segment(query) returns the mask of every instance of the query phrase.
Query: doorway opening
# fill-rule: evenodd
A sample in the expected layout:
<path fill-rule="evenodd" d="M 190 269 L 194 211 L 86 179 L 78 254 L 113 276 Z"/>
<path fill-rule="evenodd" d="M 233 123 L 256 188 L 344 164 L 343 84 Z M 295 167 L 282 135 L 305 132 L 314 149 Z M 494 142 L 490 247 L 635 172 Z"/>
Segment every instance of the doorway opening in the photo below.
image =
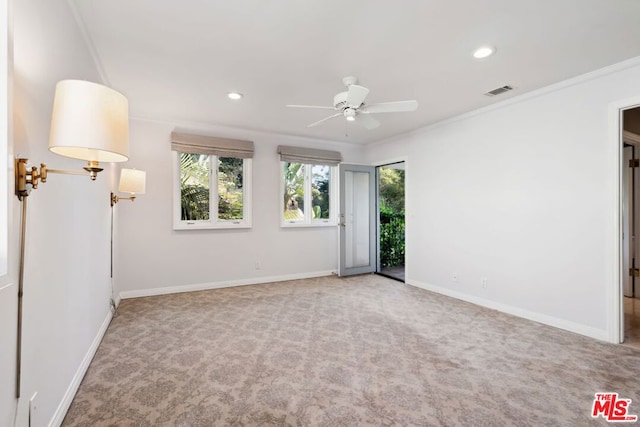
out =
<path fill-rule="evenodd" d="M 378 194 L 377 213 L 378 230 L 377 273 L 405 283 L 405 162 L 399 162 L 395 163 L 382 165 L 376 168 Z"/>
<path fill-rule="evenodd" d="M 624 110 L 622 116 L 622 180 L 621 203 L 622 223 L 621 221 L 622 262 L 623 326 L 624 331 L 623 342 L 626 344 L 640 347 L 640 236 L 637 235 L 640 231 L 640 107 Z"/>

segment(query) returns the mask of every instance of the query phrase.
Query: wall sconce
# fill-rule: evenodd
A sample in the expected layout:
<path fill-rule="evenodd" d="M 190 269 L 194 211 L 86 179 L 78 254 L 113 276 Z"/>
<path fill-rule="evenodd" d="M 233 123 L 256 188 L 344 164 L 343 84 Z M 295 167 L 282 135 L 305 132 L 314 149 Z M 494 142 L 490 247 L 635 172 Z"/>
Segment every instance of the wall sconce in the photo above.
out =
<path fill-rule="evenodd" d="M 104 86 L 91 82 L 75 80 L 65 80 L 58 83 L 56 87 L 49 141 L 49 151 L 67 157 L 88 161 L 85 172 L 48 169 L 45 163 L 41 163 L 40 168 L 27 166 L 29 159 L 17 158 L 15 172 L 15 193 L 20 200 L 29 195 L 31 189 L 38 189 L 38 182 L 46 182 L 49 173 L 88 175 L 93 181 L 102 169 L 99 162 L 122 162 L 128 160 L 129 131 L 128 120 L 128 101 L 122 94 Z"/>
<path fill-rule="evenodd" d="M 98 173 L 103 170 L 100 166 L 100 162 L 122 162 L 128 160 L 129 143 L 128 102 L 124 96 L 114 90 L 98 84 L 80 80 L 63 80 L 56 85 L 49 141 L 49 151 L 67 157 L 88 161 L 88 165 L 83 168 L 86 172 L 50 169 L 42 162 L 39 167 L 28 167 L 28 158 L 15 158 L 15 194 L 22 203 L 21 215 L 20 256 L 18 287 L 18 309 L 17 336 L 16 397 L 20 398 L 21 386 L 22 314 L 24 279 L 25 242 L 27 207 L 27 199 L 31 191 L 38 188 L 39 182 L 46 182 L 49 173 L 57 173 L 90 176 L 91 180 L 95 180 Z"/>
<path fill-rule="evenodd" d="M 112 192 L 110 195 L 110 202 L 112 207 L 121 200 L 129 200 L 134 201 L 136 197 L 136 194 L 145 194 L 146 174 L 144 171 L 132 169 L 128 169 L 122 168 L 121 172 L 118 192 L 129 193 L 129 197 L 121 197 Z"/>
<path fill-rule="evenodd" d="M 110 194 L 111 216 L 111 225 L 110 232 L 111 242 L 110 265 L 110 275 L 113 279 L 113 264 L 114 220 L 114 205 L 118 203 L 121 200 L 129 200 L 134 201 L 136 197 L 136 194 L 144 194 L 146 185 L 146 174 L 144 171 L 132 169 L 127 169 L 123 168 L 121 171 L 120 180 L 118 190 L 120 192 L 127 192 L 131 195 L 127 197 L 121 197 L 112 192 Z M 114 316 L 118 315 L 117 307 L 112 286 L 110 303 L 111 309 Z"/>

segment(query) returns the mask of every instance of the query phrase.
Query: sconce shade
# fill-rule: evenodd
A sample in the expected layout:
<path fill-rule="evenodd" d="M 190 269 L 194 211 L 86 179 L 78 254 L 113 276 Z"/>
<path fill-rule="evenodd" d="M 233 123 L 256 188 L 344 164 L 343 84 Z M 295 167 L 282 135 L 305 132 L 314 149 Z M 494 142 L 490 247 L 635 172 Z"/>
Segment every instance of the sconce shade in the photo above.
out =
<path fill-rule="evenodd" d="M 128 160 L 129 144 L 128 101 L 122 94 L 110 88 L 91 82 L 76 80 L 62 80 L 56 85 L 56 89 L 52 117 L 49 144 L 49 150 L 60 155 L 82 160 L 102 162 L 122 162 Z"/>
<path fill-rule="evenodd" d="M 132 169 L 121 169 L 121 173 L 118 191 L 126 193 L 145 194 L 145 189 L 146 174 L 144 171 Z"/>

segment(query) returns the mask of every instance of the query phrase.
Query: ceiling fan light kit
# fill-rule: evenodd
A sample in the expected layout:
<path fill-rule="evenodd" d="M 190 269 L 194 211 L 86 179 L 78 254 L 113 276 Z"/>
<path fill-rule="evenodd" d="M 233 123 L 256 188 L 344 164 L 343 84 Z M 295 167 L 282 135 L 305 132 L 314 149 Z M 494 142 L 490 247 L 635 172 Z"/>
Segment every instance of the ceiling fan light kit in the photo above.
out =
<path fill-rule="evenodd" d="M 347 121 L 355 121 L 356 114 L 356 110 L 352 108 L 345 108 L 343 113 Z"/>
<path fill-rule="evenodd" d="M 415 100 L 380 103 L 365 105 L 365 99 L 370 92 L 368 88 L 358 85 L 356 77 L 351 76 L 343 78 L 343 83 L 347 87 L 347 91 L 341 92 L 335 95 L 333 101 L 333 107 L 323 106 L 299 105 L 287 105 L 287 107 L 296 108 L 305 108 L 328 109 L 336 111 L 333 115 L 329 116 L 308 125 L 308 127 L 314 127 L 331 119 L 342 116 L 349 122 L 357 121 L 364 127 L 369 130 L 377 128 L 381 124 L 369 114 L 415 111 L 418 107 L 418 102 Z"/>

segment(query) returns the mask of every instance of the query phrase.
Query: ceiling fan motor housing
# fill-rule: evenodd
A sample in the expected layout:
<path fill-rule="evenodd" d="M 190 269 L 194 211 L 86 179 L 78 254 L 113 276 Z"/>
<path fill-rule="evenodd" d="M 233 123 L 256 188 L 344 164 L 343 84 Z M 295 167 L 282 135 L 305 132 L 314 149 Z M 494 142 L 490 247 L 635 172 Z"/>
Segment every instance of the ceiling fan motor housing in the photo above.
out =
<path fill-rule="evenodd" d="M 338 93 L 338 94 L 334 96 L 334 108 L 338 110 L 341 110 L 347 107 L 347 100 L 348 92 L 346 91 L 344 92 Z"/>

